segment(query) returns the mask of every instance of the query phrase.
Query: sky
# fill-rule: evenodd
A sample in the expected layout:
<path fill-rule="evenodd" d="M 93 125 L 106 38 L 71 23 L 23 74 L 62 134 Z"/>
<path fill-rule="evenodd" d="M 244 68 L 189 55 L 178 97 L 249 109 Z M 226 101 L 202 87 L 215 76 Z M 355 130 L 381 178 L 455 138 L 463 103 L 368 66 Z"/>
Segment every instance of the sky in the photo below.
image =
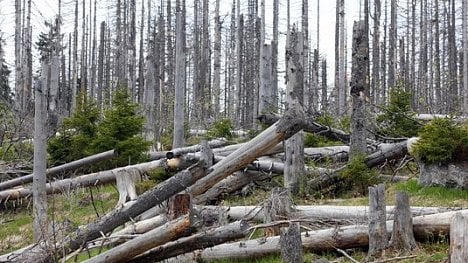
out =
<path fill-rule="evenodd" d="M 333 76 L 334 60 L 335 0 L 320 0 L 320 56 L 327 59 L 328 67 L 328 76 Z M 0 28 L 6 43 L 5 47 L 6 59 L 8 66 L 13 70 L 14 62 L 14 8 L 15 0 L 0 0 Z M 47 30 L 44 24 L 45 21 L 50 21 L 58 11 L 58 0 L 32 0 L 32 15 L 33 37 L 35 41 L 39 32 Z M 280 32 L 279 53 L 279 71 L 281 71 L 281 63 L 284 59 L 284 53 L 287 24 L 287 0 L 279 0 L 280 4 L 280 15 L 279 28 Z M 347 46 L 350 47 L 350 35 L 353 21 L 359 19 L 360 0 L 345 0 L 345 6 L 347 31 Z M 309 0 L 309 38 L 311 42 L 309 49 L 312 50 L 317 47 L 316 35 L 317 29 L 317 0 Z M 64 29 L 66 37 L 73 30 L 74 8 L 74 0 L 61 0 L 64 20 Z M 98 18 L 97 24 L 104 20 L 108 22 L 112 17 L 114 10 L 109 8 L 117 0 L 97 0 Z M 265 0 L 266 24 L 266 42 L 271 41 L 272 35 L 272 28 L 273 0 Z M 301 21 L 301 16 L 302 0 L 290 0 L 291 16 L 291 24 L 295 23 L 300 27 Z M 221 0 L 221 16 L 230 14 L 232 0 Z M 193 1 L 186 0 L 188 13 L 187 16 L 191 16 L 190 12 L 193 8 Z M 214 18 L 214 0 L 210 0 L 210 19 Z M 241 8 L 241 12 L 247 13 L 246 0 L 244 0 L 240 3 L 246 7 Z M 37 66 L 38 56 L 37 53 L 33 55 L 33 60 Z M 141 0 L 136 0 L 137 4 L 137 10 L 141 8 Z M 12 88 L 14 85 L 14 77 L 12 73 L 10 84 Z M 85 0 L 88 10 L 90 0 Z M 153 4 L 159 3 L 159 0 L 152 0 Z M 80 10 L 82 5 L 83 0 L 79 0 Z M 329 84 L 333 82 L 333 78 L 329 77 Z M 146 6 L 147 0 L 143 0 Z M 212 25 L 213 20 L 209 21 Z M 186 22 L 190 22 L 189 18 Z"/>

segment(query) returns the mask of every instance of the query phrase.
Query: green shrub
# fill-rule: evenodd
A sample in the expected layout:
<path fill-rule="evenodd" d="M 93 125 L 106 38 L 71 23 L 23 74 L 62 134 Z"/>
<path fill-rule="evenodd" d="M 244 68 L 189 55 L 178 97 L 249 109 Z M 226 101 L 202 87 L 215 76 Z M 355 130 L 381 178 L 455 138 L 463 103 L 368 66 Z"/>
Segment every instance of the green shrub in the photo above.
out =
<path fill-rule="evenodd" d="M 460 161 L 468 159 L 468 125 L 456 124 L 453 120 L 446 118 L 436 118 L 422 128 L 421 132 L 419 134 L 419 140 L 414 144 L 413 152 L 416 157 L 423 162 L 428 163 L 439 163 L 444 164 L 453 161 Z"/>
<path fill-rule="evenodd" d="M 144 122 L 144 117 L 137 114 L 138 105 L 132 101 L 127 89 L 122 87 L 116 90 L 112 103 L 112 107 L 105 111 L 103 120 L 97 125 L 97 135 L 90 146 L 93 152 L 97 153 L 109 150 L 114 149 L 118 152 L 119 156 L 110 162 L 115 166 L 121 166 L 129 164 L 133 164 L 146 159 L 144 152 L 148 150 L 150 143 L 145 141 L 140 135 Z"/>
<path fill-rule="evenodd" d="M 212 138 L 216 138 L 223 137 L 229 139 L 233 137 L 232 131 L 233 127 L 230 120 L 228 119 L 221 119 L 213 123 L 212 127 L 207 131 L 207 137 Z"/>
<path fill-rule="evenodd" d="M 344 180 L 346 186 L 350 189 L 354 189 L 363 195 L 367 193 L 368 189 L 368 186 L 374 185 L 374 184 L 378 183 L 377 171 L 368 167 L 365 163 L 365 155 L 358 155 L 350 161 L 345 169 L 341 171 L 341 176 Z"/>
<path fill-rule="evenodd" d="M 56 136 L 50 139 L 48 145 L 49 160 L 52 166 L 59 165 L 73 161 L 95 153 L 90 147 L 92 141 L 96 138 L 97 132 L 97 127 L 99 119 L 99 110 L 93 100 L 86 97 L 86 94 L 80 93 L 77 97 L 77 102 L 75 112 L 71 117 L 64 119 L 63 124 L 59 130 L 59 135 Z"/>
<path fill-rule="evenodd" d="M 411 93 L 405 91 L 400 87 L 391 88 L 389 95 L 389 101 L 388 105 L 384 107 L 384 113 L 377 117 L 377 122 L 381 128 L 379 132 L 380 133 L 386 136 L 395 137 L 412 137 L 416 136 L 421 127 L 417 121 L 412 118 L 416 115 L 411 109 Z"/>

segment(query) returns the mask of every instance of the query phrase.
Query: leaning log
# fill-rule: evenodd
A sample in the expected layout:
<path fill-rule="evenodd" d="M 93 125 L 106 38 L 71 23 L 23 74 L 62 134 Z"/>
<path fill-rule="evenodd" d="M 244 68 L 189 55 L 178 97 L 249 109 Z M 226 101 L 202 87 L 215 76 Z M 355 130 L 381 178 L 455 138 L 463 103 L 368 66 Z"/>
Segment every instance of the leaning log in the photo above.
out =
<path fill-rule="evenodd" d="M 255 159 L 274 147 L 280 142 L 290 137 L 303 128 L 304 113 L 299 110 L 293 108 L 292 110 L 288 110 L 281 119 L 254 138 L 213 166 L 209 168 L 209 174 L 205 177 L 201 179 L 195 184 L 189 188 L 189 192 L 194 196 L 201 194 L 206 191 L 219 181 L 223 179 L 254 161 Z"/>
<path fill-rule="evenodd" d="M 74 178 L 69 178 L 49 183 L 46 186 L 46 194 L 52 194 L 63 193 L 81 187 L 101 185 L 115 182 L 116 175 L 129 172 L 137 172 L 141 174 L 145 172 L 149 171 L 158 167 L 163 167 L 167 166 L 165 158 L 164 160 L 159 160 L 146 163 L 136 164 L 105 171 L 84 175 Z M 29 197 L 32 195 L 32 188 L 25 188 L 21 187 L 8 190 L 0 191 L 0 202 L 4 202 L 6 201 Z"/>
<path fill-rule="evenodd" d="M 151 250 L 147 253 L 130 261 L 135 263 L 140 262 L 156 262 L 199 249 L 203 249 L 245 237 L 250 227 L 246 221 L 235 221 L 235 222 L 222 226 L 195 234 L 188 237 L 184 237 L 155 248 Z"/>
<path fill-rule="evenodd" d="M 84 262 L 88 263 L 121 262 L 126 262 L 138 255 L 143 253 L 148 250 L 176 239 L 189 232 L 192 224 L 192 220 L 190 214 L 188 214 L 177 219 L 170 221 L 163 225 L 148 232 L 100 254 Z"/>
<path fill-rule="evenodd" d="M 77 160 L 55 167 L 47 169 L 46 174 L 49 178 L 56 175 L 65 173 L 70 171 L 75 170 L 84 166 L 94 164 L 102 161 L 111 159 L 117 156 L 117 152 L 114 150 L 110 150 L 105 152 L 100 153 Z M 0 191 L 24 184 L 32 182 L 33 178 L 33 174 L 29 174 L 24 176 L 0 183 Z"/>
<path fill-rule="evenodd" d="M 338 227 L 320 230 L 303 232 L 301 236 L 303 248 L 308 251 L 312 251 L 317 252 L 322 251 L 333 250 L 337 248 L 344 249 L 368 246 L 368 229 L 367 225 L 352 225 L 354 226 Z M 199 260 L 211 260 L 224 258 L 235 259 L 257 258 L 273 254 L 279 254 L 281 248 L 279 242 L 279 235 L 273 237 L 256 239 L 220 245 L 192 254 L 192 258 Z M 449 233 L 451 218 L 457 213 L 468 215 L 468 210 L 464 210 L 457 212 L 448 212 L 439 214 L 421 216 L 413 218 L 413 226 L 416 237 L 420 240 L 425 240 L 437 237 L 446 237 Z M 393 221 L 387 221 L 387 233 L 390 234 L 393 229 Z"/>
<path fill-rule="evenodd" d="M 67 240 L 62 243 L 57 249 L 66 253 L 76 250 L 85 245 L 86 242 L 93 240 L 123 224 L 147 210 L 161 204 L 175 194 L 182 191 L 194 183 L 205 175 L 205 167 L 200 163 L 180 172 L 149 190 L 142 194 L 134 201 L 130 204 L 114 211 L 100 218 L 96 221 L 85 226 L 69 236 Z M 38 261 L 46 262 L 51 260 L 41 246 L 37 246 L 28 253 L 34 253 L 35 257 Z"/>
<path fill-rule="evenodd" d="M 151 160 L 155 160 L 165 158 L 171 159 L 171 158 L 179 156 L 188 153 L 192 153 L 197 152 L 201 150 L 201 145 L 197 145 L 189 146 L 185 147 L 177 148 L 167 151 L 149 152 L 149 156 Z M 226 145 L 227 141 L 224 139 L 216 139 L 208 142 L 210 148 L 218 148 Z"/>

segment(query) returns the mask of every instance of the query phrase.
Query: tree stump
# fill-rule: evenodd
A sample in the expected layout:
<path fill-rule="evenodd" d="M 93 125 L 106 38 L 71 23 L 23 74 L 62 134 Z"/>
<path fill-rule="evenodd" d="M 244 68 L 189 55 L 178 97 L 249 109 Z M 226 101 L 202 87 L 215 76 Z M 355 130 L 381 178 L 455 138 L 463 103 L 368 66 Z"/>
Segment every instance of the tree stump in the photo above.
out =
<path fill-rule="evenodd" d="M 168 210 L 167 212 L 169 221 L 170 220 L 174 220 L 183 215 L 189 214 L 192 209 L 192 202 L 191 195 L 187 193 L 180 193 L 175 195 L 168 200 Z"/>
<path fill-rule="evenodd" d="M 300 229 L 300 225 L 298 222 L 290 223 L 289 228 L 281 228 L 281 233 L 279 242 L 281 249 L 281 253 L 283 262 L 292 263 L 303 263 L 303 252 L 301 236 Z"/>
<path fill-rule="evenodd" d="M 130 168 L 132 169 L 127 169 L 119 171 L 115 174 L 116 180 L 116 184 L 119 194 L 119 199 L 117 203 L 116 207 L 121 207 L 126 202 L 131 200 L 135 200 L 138 196 L 136 190 L 135 184 L 141 181 L 141 178 L 139 170 L 135 168 Z"/>
<path fill-rule="evenodd" d="M 379 257 L 383 256 L 384 251 L 388 244 L 388 241 L 386 225 L 386 217 L 385 194 L 385 188 L 384 184 L 380 184 L 374 187 L 369 187 L 369 219 L 368 223 L 369 227 L 369 242 L 368 259 L 371 259 L 375 257 Z"/>
<path fill-rule="evenodd" d="M 410 210 L 409 199 L 408 194 L 404 192 L 396 192 L 396 204 L 394 220 L 393 229 L 390 245 L 393 248 L 397 250 L 403 250 L 404 252 L 408 252 L 417 249 L 417 245 L 415 239 L 413 231 L 413 225 L 412 218 Z"/>
<path fill-rule="evenodd" d="M 468 262 L 468 218 L 460 213 L 456 213 L 451 222 L 450 231 L 450 249 L 449 253 L 450 257 L 450 263 L 461 263 Z"/>
<path fill-rule="evenodd" d="M 290 213 L 292 209 L 293 204 L 291 199 L 289 195 L 288 189 L 278 187 L 273 189 L 270 199 L 266 201 L 263 207 L 264 211 L 264 223 L 272 222 L 278 220 L 284 220 L 288 218 Z M 280 230 L 279 227 L 270 227 L 265 229 L 265 236 L 275 236 L 280 234 Z"/>

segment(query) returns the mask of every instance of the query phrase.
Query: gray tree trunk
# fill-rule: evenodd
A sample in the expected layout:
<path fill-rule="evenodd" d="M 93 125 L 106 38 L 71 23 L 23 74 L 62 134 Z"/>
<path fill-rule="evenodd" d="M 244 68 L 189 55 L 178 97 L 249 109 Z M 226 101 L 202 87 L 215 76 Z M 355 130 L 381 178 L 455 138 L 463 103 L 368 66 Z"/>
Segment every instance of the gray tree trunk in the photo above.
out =
<path fill-rule="evenodd" d="M 321 101 L 322 111 L 324 111 L 328 110 L 328 96 L 327 91 L 328 93 L 327 76 L 327 63 L 326 59 L 323 59 L 321 65 L 321 73 L 322 71 L 321 79 L 322 77 L 321 84 Z"/>
<path fill-rule="evenodd" d="M 288 228 L 282 228 L 280 237 L 279 242 L 281 249 L 281 253 L 283 262 L 288 263 L 303 263 L 303 251 L 301 238 L 300 223 L 296 222 L 294 223 L 290 223 Z"/>
<path fill-rule="evenodd" d="M 259 100 L 258 113 L 261 114 L 268 112 L 274 112 L 276 108 L 274 104 L 274 94 L 272 94 L 272 83 L 273 79 L 271 74 L 272 72 L 272 46 L 267 44 L 262 44 L 261 51 L 260 74 L 259 96 Z"/>
<path fill-rule="evenodd" d="M 369 242 L 368 259 L 372 259 L 375 257 L 379 258 L 383 255 L 388 243 L 386 224 L 387 216 L 386 217 L 385 194 L 385 188 L 384 184 L 380 184 L 374 187 L 369 187 L 369 219 L 368 223 L 369 227 Z"/>
<path fill-rule="evenodd" d="M 145 6 L 144 1 L 142 1 L 141 4 L 141 10 L 140 31 L 139 56 L 138 61 L 138 76 L 137 81 L 138 85 L 137 92 L 137 102 L 142 105 L 143 99 L 143 93 L 145 81 L 144 76 L 145 64 L 144 60 L 145 60 L 144 56 L 145 52 L 144 45 L 144 36 Z M 148 22 L 148 28 L 149 28 L 147 36 L 149 38 L 151 37 L 150 30 L 150 25 Z M 150 7 L 148 7 L 149 11 Z"/>
<path fill-rule="evenodd" d="M 372 58 L 372 77 L 370 89 L 370 97 L 372 102 L 379 105 L 380 85 L 380 30 L 381 8 L 381 4 L 380 0 L 374 0 L 374 8 L 373 31 L 373 35 Z"/>
<path fill-rule="evenodd" d="M 96 101 L 99 109 L 102 111 L 103 107 L 103 88 L 105 83 L 103 83 L 104 79 L 104 61 L 106 40 L 105 39 L 105 32 L 106 24 L 103 20 L 101 23 L 100 30 L 100 41 L 98 59 L 98 79 L 97 88 L 96 93 L 97 91 L 97 97 Z"/>
<path fill-rule="evenodd" d="M 353 39 L 352 62 L 351 90 L 352 102 L 351 128 L 350 145 L 350 159 L 354 158 L 357 155 L 366 153 L 367 146 L 366 139 L 366 133 L 365 98 L 365 93 L 368 89 L 368 79 L 366 63 L 368 63 L 369 52 L 367 48 L 368 44 L 368 38 L 366 33 L 365 35 L 365 28 L 364 21 L 354 22 L 353 29 Z"/>
<path fill-rule="evenodd" d="M 337 8 L 339 11 L 339 28 L 338 26 L 339 32 L 339 50 L 338 73 L 338 116 L 344 116 L 346 109 L 347 93 L 347 89 L 345 63 L 346 58 L 345 57 L 345 48 L 346 50 L 345 43 L 346 42 L 345 35 L 345 5 L 344 0 L 339 0 L 339 8 Z"/>
<path fill-rule="evenodd" d="M 303 44 L 302 33 L 293 28 L 288 36 L 287 42 L 286 61 L 287 70 L 286 74 L 287 88 L 286 86 L 287 98 L 286 109 L 297 109 L 302 112 L 303 108 L 303 92 L 304 88 L 303 75 L 303 58 L 302 54 Z M 298 194 L 301 188 L 301 177 L 305 175 L 304 166 L 304 136 L 301 132 L 293 136 L 285 142 L 285 162 L 284 185 L 294 195 Z"/>
<path fill-rule="evenodd" d="M 464 82 L 463 89 L 463 109 L 464 109 L 463 113 L 466 117 L 468 114 L 468 4 L 465 0 L 463 3 L 463 29 L 464 27 L 463 34 L 463 84 Z"/>
<path fill-rule="evenodd" d="M 400 251 L 409 252 L 415 250 L 417 247 L 413 230 L 413 221 L 410 209 L 409 198 L 408 194 L 404 192 L 396 192 L 396 208 L 392 234 L 390 245 L 393 248 Z"/>
<path fill-rule="evenodd" d="M 185 37 L 183 36 L 185 32 L 185 25 L 181 23 L 183 23 L 185 14 L 179 11 L 176 18 L 176 35 L 176 69 L 175 90 L 174 113 L 174 120 L 173 143 L 172 148 L 178 148 L 184 146 L 184 131 L 185 111 L 184 107 L 185 101 L 185 49 Z"/>
<path fill-rule="evenodd" d="M 272 45 L 272 63 L 271 67 L 272 71 L 271 76 L 272 74 L 272 90 L 271 90 L 273 101 L 272 99 L 272 104 L 275 109 L 278 105 L 278 71 L 277 73 L 278 65 L 278 40 L 279 32 L 278 28 L 279 14 L 279 0 L 273 0 L 273 37 L 271 45 Z"/>
<path fill-rule="evenodd" d="M 19 109 L 24 110 L 24 96 L 22 88 L 23 88 L 22 83 L 23 79 L 22 78 L 22 55 L 23 51 L 22 46 L 22 32 L 23 28 L 22 23 L 22 11 L 21 6 L 22 0 L 15 0 L 15 90 L 17 105 Z"/>
<path fill-rule="evenodd" d="M 47 136 L 47 93 L 50 83 L 50 66 L 47 62 L 43 62 L 42 66 L 41 79 L 40 81 L 36 83 L 35 92 L 35 96 L 34 141 L 34 156 L 33 179 L 33 220 L 34 238 L 36 242 L 47 240 L 48 229 L 47 210 L 46 183 L 47 144 L 46 146 Z"/>
<path fill-rule="evenodd" d="M 467 251 L 468 243 L 467 237 L 468 233 L 468 220 L 467 216 L 460 213 L 456 213 L 451 222 L 450 231 L 450 246 L 449 251 L 450 259 L 449 259 L 451 263 L 459 263 L 468 262 L 468 249 Z"/>
<path fill-rule="evenodd" d="M 220 0 L 215 0 L 215 18 L 214 27 L 215 31 L 214 36 L 214 44 L 213 51 L 214 49 L 213 60 L 214 58 L 213 65 L 213 117 L 217 118 L 221 111 L 220 103 L 221 91 L 221 36 L 222 24 L 220 20 Z"/>
<path fill-rule="evenodd" d="M 388 53 L 388 86 L 389 88 L 393 88 L 395 86 L 396 82 L 395 78 L 396 58 L 396 54 L 395 50 L 397 49 L 397 0 L 391 0 L 391 12 L 389 36 Z"/>

